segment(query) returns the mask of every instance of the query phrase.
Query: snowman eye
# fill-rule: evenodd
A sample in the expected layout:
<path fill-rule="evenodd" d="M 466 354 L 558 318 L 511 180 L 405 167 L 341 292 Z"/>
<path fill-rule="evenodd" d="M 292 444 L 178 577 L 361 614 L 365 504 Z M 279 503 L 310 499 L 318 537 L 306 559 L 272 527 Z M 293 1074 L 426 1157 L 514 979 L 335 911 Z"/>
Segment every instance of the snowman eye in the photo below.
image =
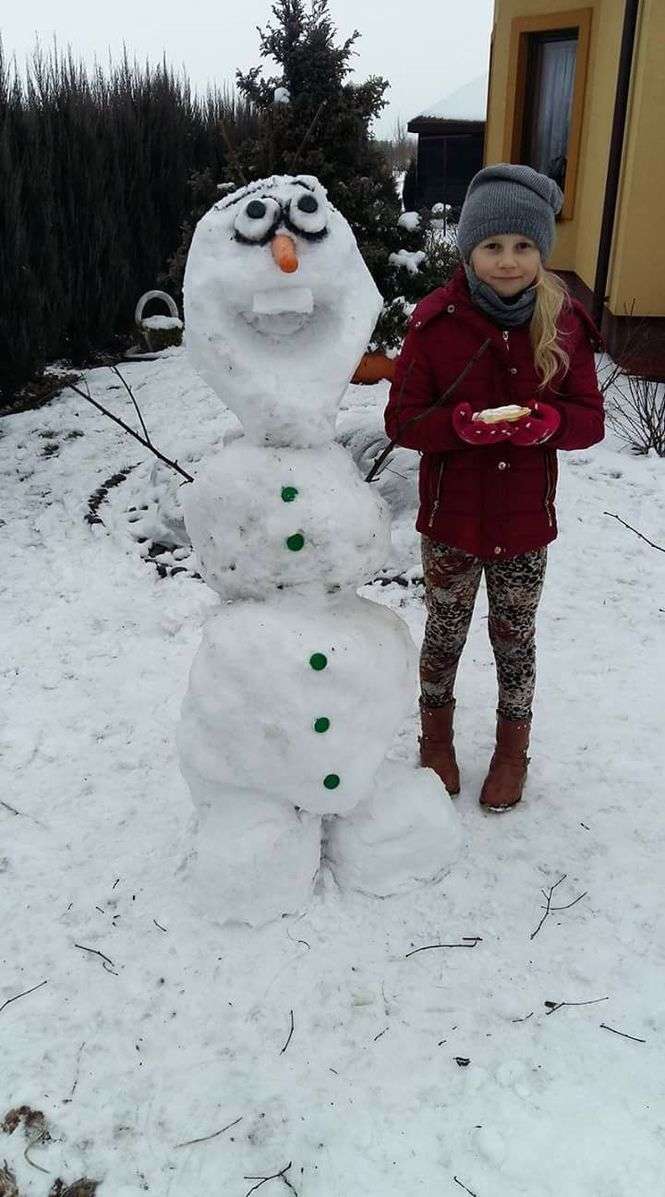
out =
<path fill-rule="evenodd" d="M 303 237 L 316 240 L 324 236 L 327 232 L 327 224 L 328 216 L 327 205 L 309 191 L 294 198 L 290 201 L 288 209 L 287 224 L 291 229 Z"/>
<path fill-rule="evenodd" d="M 237 215 L 234 222 L 234 231 L 236 239 L 245 243 L 258 244 L 264 244 L 269 240 L 281 219 L 281 209 L 277 201 L 269 197 L 249 199 Z"/>

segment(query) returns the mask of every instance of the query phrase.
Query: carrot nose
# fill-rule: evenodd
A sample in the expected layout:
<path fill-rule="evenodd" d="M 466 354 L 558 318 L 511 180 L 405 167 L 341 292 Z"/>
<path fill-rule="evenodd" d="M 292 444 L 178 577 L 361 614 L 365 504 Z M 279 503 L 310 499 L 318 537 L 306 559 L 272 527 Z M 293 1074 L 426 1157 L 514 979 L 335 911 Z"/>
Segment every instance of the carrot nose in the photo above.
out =
<path fill-rule="evenodd" d="M 286 273 L 294 273 L 298 268 L 299 264 L 294 240 L 289 235 L 278 233 L 273 238 L 271 242 L 271 249 L 273 257 L 276 263 L 281 270 Z"/>

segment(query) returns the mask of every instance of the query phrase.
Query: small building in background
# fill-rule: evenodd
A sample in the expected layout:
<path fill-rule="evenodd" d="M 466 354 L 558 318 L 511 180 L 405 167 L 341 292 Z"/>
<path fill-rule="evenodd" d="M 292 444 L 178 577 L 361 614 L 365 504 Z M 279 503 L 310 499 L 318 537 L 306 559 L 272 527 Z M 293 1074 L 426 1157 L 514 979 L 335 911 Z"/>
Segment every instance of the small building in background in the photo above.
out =
<path fill-rule="evenodd" d="M 588 308 L 602 328 L 610 353 L 638 372 L 665 379 L 665 239 L 662 226 L 665 207 L 665 0 L 590 0 L 574 9 L 568 0 L 495 0 L 484 163 L 510 162 L 527 164 L 557 180 L 565 195 L 551 264 Z"/>
<path fill-rule="evenodd" d="M 458 215 L 470 180 L 483 164 L 485 121 L 487 99 L 488 75 L 483 75 L 430 106 L 408 123 L 408 131 L 418 136 L 416 167 L 407 183 L 412 194 L 405 195 L 405 206 L 415 209 L 432 208 L 437 202 L 450 205 L 452 219 Z"/>

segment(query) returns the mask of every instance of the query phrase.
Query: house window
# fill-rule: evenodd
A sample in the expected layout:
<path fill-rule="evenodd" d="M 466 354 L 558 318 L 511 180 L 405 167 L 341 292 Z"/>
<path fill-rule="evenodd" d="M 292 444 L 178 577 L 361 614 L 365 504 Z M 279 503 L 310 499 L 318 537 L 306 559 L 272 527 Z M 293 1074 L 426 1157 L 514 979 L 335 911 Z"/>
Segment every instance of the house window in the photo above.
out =
<path fill-rule="evenodd" d="M 581 137 L 587 64 L 591 30 L 592 9 L 588 8 L 514 19 L 512 23 L 504 150 L 504 160 L 525 163 L 555 179 L 565 194 L 561 219 L 572 218 Z"/>
<path fill-rule="evenodd" d="M 555 180 L 563 191 L 565 186 L 578 39 L 577 29 L 555 34 L 534 34 L 529 37 L 525 91 L 525 102 L 521 161 Z"/>

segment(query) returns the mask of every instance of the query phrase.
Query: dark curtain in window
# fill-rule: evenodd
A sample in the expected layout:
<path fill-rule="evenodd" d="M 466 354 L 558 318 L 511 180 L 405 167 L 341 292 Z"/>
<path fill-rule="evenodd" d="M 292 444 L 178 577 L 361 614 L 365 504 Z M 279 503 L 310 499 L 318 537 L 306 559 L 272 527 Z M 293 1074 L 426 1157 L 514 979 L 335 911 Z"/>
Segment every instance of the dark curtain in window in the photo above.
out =
<path fill-rule="evenodd" d="M 564 186 L 573 92 L 577 43 L 576 37 L 552 40 L 535 39 L 532 48 L 532 67 L 528 99 L 525 147 L 527 163 L 555 180 L 563 190 Z"/>

